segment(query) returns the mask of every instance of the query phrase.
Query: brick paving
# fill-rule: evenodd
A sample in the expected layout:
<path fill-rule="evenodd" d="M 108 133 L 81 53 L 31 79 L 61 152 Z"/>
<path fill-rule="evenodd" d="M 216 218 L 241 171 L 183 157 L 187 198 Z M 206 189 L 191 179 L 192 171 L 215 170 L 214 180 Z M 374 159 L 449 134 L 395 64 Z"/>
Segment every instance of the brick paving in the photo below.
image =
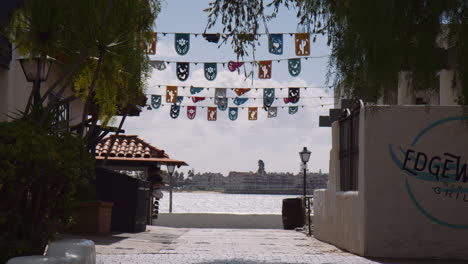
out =
<path fill-rule="evenodd" d="M 341 250 L 329 244 L 321 242 L 312 237 L 307 237 L 304 233 L 286 230 L 248 229 L 196 229 L 159 227 L 149 226 L 147 232 L 132 234 L 124 233 L 101 237 L 87 237 L 95 241 L 97 254 L 97 264 L 104 264 L 116 263 L 125 264 L 161 263 L 176 264 L 184 264 L 188 263 L 207 264 L 223 263 L 234 264 L 277 263 L 323 264 L 348 263 L 352 264 L 383 263 L 463 263 L 467 262 L 456 262 L 421 260 L 369 260 Z"/>

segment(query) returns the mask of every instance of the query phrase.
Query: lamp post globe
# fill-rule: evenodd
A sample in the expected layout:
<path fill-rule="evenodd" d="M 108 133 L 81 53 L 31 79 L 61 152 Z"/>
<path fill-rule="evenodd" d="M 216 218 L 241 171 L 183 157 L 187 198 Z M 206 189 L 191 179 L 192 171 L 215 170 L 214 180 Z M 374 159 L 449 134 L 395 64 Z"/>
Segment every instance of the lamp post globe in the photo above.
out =
<path fill-rule="evenodd" d="M 27 81 L 33 83 L 34 99 L 34 105 L 38 105 L 40 98 L 40 83 L 46 81 L 48 77 L 51 67 L 55 59 L 48 56 L 40 56 L 32 57 L 22 57 L 18 59 L 22 69 Z"/>

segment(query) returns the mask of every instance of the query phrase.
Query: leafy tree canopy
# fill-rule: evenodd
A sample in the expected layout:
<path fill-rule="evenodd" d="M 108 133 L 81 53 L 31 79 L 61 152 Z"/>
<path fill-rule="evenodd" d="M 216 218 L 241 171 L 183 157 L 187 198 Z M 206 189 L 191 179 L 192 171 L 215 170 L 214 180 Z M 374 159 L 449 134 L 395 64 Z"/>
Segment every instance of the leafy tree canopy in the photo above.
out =
<path fill-rule="evenodd" d="M 64 89 L 72 84 L 76 98 L 80 98 L 87 103 L 83 114 L 83 122 L 89 114 L 97 115 L 104 124 L 116 114 L 119 107 L 123 108 L 130 104 L 134 104 L 143 94 L 144 83 L 149 73 L 148 65 L 143 43 L 151 40 L 154 21 L 160 9 L 159 0 L 104 0 L 100 1 L 90 0 L 28 0 L 21 9 L 16 12 L 11 21 L 8 31 L 11 40 L 21 53 L 42 56 L 48 55 L 57 59 L 60 66 L 61 73 L 57 81 L 49 90 L 55 89 L 63 93 Z M 97 111 L 91 112 L 89 104 L 97 105 Z M 44 101 L 48 93 L 43 96 Z"/>
<path fill-rule="evenodd" d="M 395 91 L 397 87 L 398 75 L 399 71 L 411 71 L 414 89 L 430 91 L 436 87 L 435 73 L 442 68 L 442 58 L 448 48 L 454 48 L 458 57 L 453 85 L 462 85 L 462 93 L 459 103 L 468 104 L 468 85 L 464 84 L 468 78 L 468 53 L 468 2 L 464 0 L 443 1 L 439 0 L 398 0 L 386 1 L 364 0 L 355 1 L 347 0 L 338 1 L 330 0 L 251 0 L 245 1 L 213 0 L 205 11 L 208 12 L 208 29 L 219 21 L 224 27 L 223 32 L 228 35 L 224 37 L 224 44 L 230 40 L 235 52 L 240 56 L 247 55 L 248 48 L 256 45 L 255 40 L 247 40 L 236 34 L 256 33 L 280 12 L 281 7 L 296 9 L 300 27 L 311 33 L 314 40 L 317 34 L 326 35 L 332 51 L 329 60 L 328 80 L 351 97 L 362 98 L 368 101 L 375 101 L 379 98 Z"/>

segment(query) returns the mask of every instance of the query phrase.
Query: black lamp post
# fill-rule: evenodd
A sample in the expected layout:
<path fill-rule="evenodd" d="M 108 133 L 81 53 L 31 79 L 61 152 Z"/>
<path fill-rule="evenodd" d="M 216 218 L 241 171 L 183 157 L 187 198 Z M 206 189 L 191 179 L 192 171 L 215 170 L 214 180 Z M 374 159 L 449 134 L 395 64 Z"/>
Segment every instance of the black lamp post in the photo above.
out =
<path fill-rule="evenodd" d="M 167 166 L 167 170 L 169 174 L 170 177 L 169 178 L 170 192 L 169 203 L 169 213 L 172 213 L 172 195 L 173 181 L 172 177 L 175 170 L 175 165 L 169 164 Z"/>
<path fill-rule="evenodd" d="M 305 146 L 301 152 L 299 152 L 301 160 L 303 164 L 303 169 L 304 173 L 303 178 L 303 196 L 304 202 L 303 200 L 304 206 L 305 209 L 306 189 L 306 165 L 310 158 L 311 152 Z"/>
<path fill-rule="evenodd" d="M 34 106 L 40 103 L 40 86 L 41 82 L 43 82 L 47 80 L 51 66 L 54 60 L 54 59 L 48 56 L 42 57 L 22 57 L 18 59 L 26 78 L 28 82 L 33 82 L 34 102 Z"/>

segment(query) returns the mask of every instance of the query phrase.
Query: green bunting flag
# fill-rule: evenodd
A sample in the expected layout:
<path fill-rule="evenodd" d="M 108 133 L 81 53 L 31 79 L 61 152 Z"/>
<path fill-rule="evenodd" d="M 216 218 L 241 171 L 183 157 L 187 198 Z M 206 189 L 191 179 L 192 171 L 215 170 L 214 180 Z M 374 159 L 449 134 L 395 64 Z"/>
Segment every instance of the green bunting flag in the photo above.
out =
<path fill-rule="evenodd" d="M 179 55 L 183 55 L 187 54 L 188 51 L 190 46 L 190 35 L 188 34 L 178 33 L 176 34 L 175 35 L 175 47 L 176 51 Z"/>
<path fill-rule="evenodd" d="M 201 90 L 202 92 L 204 88 L 198 87 L 191 87 L 190 89 L 190 93 L 193 95 L 201 92 Z"/>
<path fill-rule="evenodd" d="M 293 59 L 288 59 L 288 69 L 291 76 L 295 77 L 299 75 L 301 71 L 301 59 L 297 58 Z"/>
<path fill-rule="evenodd" d="M 174 105 L 171 105 L 170 116 L 174 119 L 175 119 L 179 116 L 180 110 L 180 106 L 176 104 L 172 104 Z"/>
<path fill-rule="evenodd" d="M 231 121 L 235 121 L 237 119 L 238 115 L 238 108 L 236 107 L 229 107 L 228 114 L 229 112 L 229 118 Z"/>
<path fill-rule="evenodd" d="M 269 47 L 269 52 L 276 55 L 282 55 L 283 53 L 283 34 L 269 34 L 269 43 L 268 41 Z"/>
<path fill-rule="evenodd" d="M 161 95 L 151 95 L 151 104 L 153 109 L 158 109 L 161 105 Z"/>
<path fill-rule="evenodd" d="M 204 68 L 205 78 L 210 81 L 212 81 L 216 78 L 217 74 L 217 64 L 215 63 L 204 63 Z"/>
<path fill-rule="evenodd" d="M 297 113 L 298 109 L 298 106 L 289 106 L 289 107 L 288 111 L 290 115 L 292 115 L 296 113 Z"/>
<path fill-rule="evenodd" d="M 266 88 L 264 89 L 263 90 L 263 104 L 265 109 L 267 110 L 273 103 L 275 99 L 275 89 L 271 88 Z"/>
<path fill-rule="evenodd" d="M 228 98 L 222 98 L 224 99 L 220 99 L 218 105 L 218 109 L 221 111 L 225 111 L 227 109 L 228 105 Z"/>

